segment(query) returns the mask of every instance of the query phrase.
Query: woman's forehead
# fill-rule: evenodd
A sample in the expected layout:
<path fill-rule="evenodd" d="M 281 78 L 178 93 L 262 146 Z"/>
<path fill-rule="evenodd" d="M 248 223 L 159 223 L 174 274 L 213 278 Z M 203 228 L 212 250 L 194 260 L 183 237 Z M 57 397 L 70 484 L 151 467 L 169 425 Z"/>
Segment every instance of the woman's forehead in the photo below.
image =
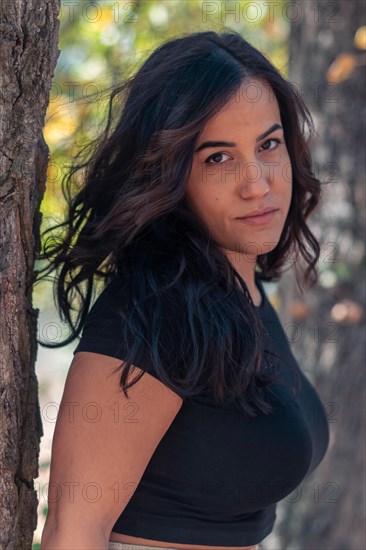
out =
<path fill-rule="evenodd" d="M 240 104 L 234 103 L 229 106 L 222 112 L 208 120 L 204 126 L 200 135 L 200 140 L 212 139 L 213 140 L 227 140 L 232 139 L 235 134 L 242 135 L 244 128 L 249 135 L 253 135 L 255 139 L 276 124 L 282 126 L 279 108 L 276 103 L 257 103 L 246 105 L 242 101 Z"/>

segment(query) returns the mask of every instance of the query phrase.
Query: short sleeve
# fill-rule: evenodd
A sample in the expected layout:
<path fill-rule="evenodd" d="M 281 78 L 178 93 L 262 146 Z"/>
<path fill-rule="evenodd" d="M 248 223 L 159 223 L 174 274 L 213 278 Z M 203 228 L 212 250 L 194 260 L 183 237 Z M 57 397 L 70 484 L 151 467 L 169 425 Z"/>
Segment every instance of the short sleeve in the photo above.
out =
<path fill-rule="evenodd" d="M 153 364 L 151 353 L 146 337 L 137 342 L 129 328 L 127 319 L 132 319 L 133 309 L 127 290 L 118 277 L 106 286 L 94 303 L 87 315 L 80 340 L 73 354 L 84 351 L 97 353 L 116 358 L 126 362 L 128 352 L 133 354 L 128 359 L 132 364 L 153 376 L 163 383 L 167 383 L 159 374 Z M 162 338 L 163 344 L 159 349 L 161 364 L 169 379 L 171 374 L 172 352 L 171 346 L 166 345 L 167 339 L 174 342 L 174 337 L 170 334 Z M 171 331 L 174 326 L 170 325 Z"/>

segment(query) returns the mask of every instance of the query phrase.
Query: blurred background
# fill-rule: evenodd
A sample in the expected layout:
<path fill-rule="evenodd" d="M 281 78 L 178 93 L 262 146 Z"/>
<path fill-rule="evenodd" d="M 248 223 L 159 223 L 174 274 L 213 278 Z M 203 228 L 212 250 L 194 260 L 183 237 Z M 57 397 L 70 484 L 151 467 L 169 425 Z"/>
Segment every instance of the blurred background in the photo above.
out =
<path fill-rule="evenodd" d="M 326 548 L 337 550 L 365 547 L 363 529 L 350 512 L 359 505 L 359 519 L 364 516 L 364 492 L 362 488 L 364 452 L 360 449 L 364 436 L 360 407 L 353 411 L 351 402 L 362 397 L 363 371 L 364 289 L 365 253 L 363 238 L 364 222 L 364 135 L 360 121 L 365 112 L 364 95 L 366 33 L 358 2 L 203 2 L 198 0 L 136 1 L 65 1 L 61 2 L 59 55 L 43 134 L 50 151 L 46 190 L 41 206 L 43 217 L 42 230 L 63 218 L 65 206 L 61 191 L 61 179 L 68 165 L 83 143 L 94 138 L 104 120 L 107 101 L 98 98 L 99 92 L 134 72 L 161 42 L 182 33 L 232 28 L 267 56 L 286 78 L 297 84 L 313 116 L 317 135 L 312 145 L 316 174 L 325 186 L 323 203 L 310 225 L 323 247 L 319 268 L 320 280 L 318 287 L 301 296 L 295 285 L 293 274 L 287 273 L 279 285 L 268 283 L 264 285 L 270 300 L 280 315 L 295 354 L 304 370 L 316 387 L 329 413 L 331 444 L 326 458 L 312 478 L 304 483 L 302 490 L 278 505 L 278 520 L 274 531 L 262 544 L 263 548 Z M 53 432 L 65 380 L 77 342 L 53 351 L 39 345 L 36 367 L 44 435 L 41 440 L 39 477 L 36 481 L 38 496 L 38 524 L 34 534 L 33 549 L 39 549 L 47 508 L 47 489 Z M 41 341 L 56 342 L 68 334 L 55 309 L 50 281 L 34 287 L 34 307 L 39 308 L 38 337 Z M 359 473 L 358 483 L 344 477 L 344 454 L 350 447 L 350 433 L 356 442 L 353 468 Z M 348 526 L 341 528 L 336 520 L 340 515 L 348 517 Z"/>

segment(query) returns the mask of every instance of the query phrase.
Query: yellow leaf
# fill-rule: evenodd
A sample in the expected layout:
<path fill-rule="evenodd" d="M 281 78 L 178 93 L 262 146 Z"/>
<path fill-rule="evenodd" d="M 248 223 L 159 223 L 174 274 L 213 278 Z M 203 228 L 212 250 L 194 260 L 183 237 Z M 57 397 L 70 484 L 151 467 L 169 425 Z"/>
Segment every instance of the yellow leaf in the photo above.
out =
<path fill-rule="evenodd" d="M 354 39 L 354 43 L 355 47 L 362 50 L 362 49 L 366 49 L 366 26 L 363 26 L 359 27 L 355 34 Z"/>
<path fill-rule="evenodd" d="M 299 300 L 293 300 L 291 304 L 290 305 L 290 314 L 292 318 L 299 319 L 305 319 L 308 317 L 309 313 L 309 307 L 306 303 Z"/>
<path fill-rule="evenodd" d="M 339 54 L 333 62 L 328 69 L 327 74 L 327 78 L 328 82 L 338 83 L 344 81 L 349 77 L 358 61 L 355 56 L 351 54 Z"/>

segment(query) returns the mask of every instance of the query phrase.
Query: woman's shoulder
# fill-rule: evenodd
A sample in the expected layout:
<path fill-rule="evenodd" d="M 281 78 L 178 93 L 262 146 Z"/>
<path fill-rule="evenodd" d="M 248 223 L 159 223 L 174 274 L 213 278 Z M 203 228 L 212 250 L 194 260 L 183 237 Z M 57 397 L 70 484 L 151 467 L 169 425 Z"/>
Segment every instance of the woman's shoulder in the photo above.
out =
<path fill-rule="evenodd" d="M 85 351 L 101 354 L 117 358 L 125 362 L 129 362 L 152 375 L 167 385 L 171 382 L 183 377 L 185 372 L 178 349 L 182 316 L 178 309 L 176 294 L 171 290 L 162 291 L 156 294 L 147 292 L 142 300 L 134 296 L 129 283 L 118 275 L 107 283 L 94 302 L 86 317 L 79 343 L 73 353 Z M 180 397 L 179 387 L 170 386 Z"/>

